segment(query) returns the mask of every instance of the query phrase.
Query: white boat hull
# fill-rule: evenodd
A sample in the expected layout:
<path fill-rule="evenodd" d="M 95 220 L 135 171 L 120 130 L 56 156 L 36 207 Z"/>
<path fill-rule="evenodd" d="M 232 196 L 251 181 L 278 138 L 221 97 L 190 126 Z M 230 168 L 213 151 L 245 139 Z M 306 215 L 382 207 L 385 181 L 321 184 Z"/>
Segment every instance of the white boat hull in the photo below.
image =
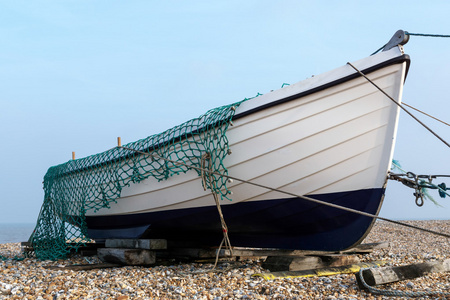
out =
<path fill-rule="evenodd" d="M 307 195 L 377 214 L 381 205 L 388 171 L 391 163 L 399 113 L 399 106 L 384 95 L 365 79 L 357 75 L 351 67 L 347 65 L 338 69 L 244 102 L 237 108 L 232 127 L 228 128 L 227 135 L 232 153 L 225 158 L 224 163 L 230 176 L 298 195 Z M 233 192 L 229 197 L 232 201 L 225 200 L 221 201 L 233 245 L 265 247 L 324 249 L 347 248 L 360 241 L 372 224 L 372 219 L 306 203 L 304 200 L 235 180 L 226 186 Z M 87 211 L 86 216 L 89 234 L 95 238 L 156 236 L 161 237 L 165 234 L 175 240 L 185 235 L 196 236 L 206 244 L 220 242 L 221 233 L 212 193 L 203 189 L 201 177 L 193 170 L 160 182 L 151 177 L 123 188 L 120 197 L 107 208 Z M 399 46 L 391 50 L 353 63 L 357 68 L 368 71 L 368 77 L 400 104 L 409 58 L 402 54 Z M 285 229 L 312 223 L 312 221 L 302 222 L 310 213 L 311 209 L 317 222 L 322 223 L 310 231 Z M 277 224 L 267 229 L 260 217 L 255 217 L 253 212 L 266 205 L 262 214 L 268 222 L 288 222 L 277 229 Z M 271 211 L 285 202 L 287 212 L 271 217 Z M 346 231 L 356 236 L 340 243 L 335 241 Z M 331 242 L 320 247 L 319 241 L 327 236 Z M 183 229 L 176 233 L 180 218 L 185 220 Z M 232 211 L 241 209 L 245 214 L 241 216 Z M 253 228 L 253 223 L 265 228 Z M 297 215 L 289 217 L 289 211 Z M 213 238 L 204 237 L 209 233 Z M 264 237 L 263 232 L 270 232 Z"/>

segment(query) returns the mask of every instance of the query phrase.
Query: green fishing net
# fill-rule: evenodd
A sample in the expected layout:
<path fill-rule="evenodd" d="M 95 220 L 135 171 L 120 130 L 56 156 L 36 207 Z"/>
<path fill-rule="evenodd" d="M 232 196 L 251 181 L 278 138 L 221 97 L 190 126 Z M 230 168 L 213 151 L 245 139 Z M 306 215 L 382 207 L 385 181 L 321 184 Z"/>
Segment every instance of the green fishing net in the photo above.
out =
<path fill-rule="evenodd" d="M 235 113 L 235 108 L 245 100 L 210 110 L 205 114 L 166 131 L 89 157 L 73 160 L 49 168 L 44 178 L 44 200 L 35 229 L 30 238 L 31 245 L 36 257 L 43 260 L 54 260 L 66 258 L 68 254 L 76 250 L 90 241 L 87 231 L 85 216 L 87 211 L 107 208 L 120 197 L 122 188 L 139 182 L 149 177 L 153 177 L 159 181 L 167 179 L 172 176 L 194 169 L 200 176 L 201 171 L 192 167 L 202 168 L 202 156 L 209 153 L 208 168 L 222 175 L 227 175 L 227 170 L 222 162 L 229 152 L 226 132 Z M 226 177 L 216 175 L 206 177 L 206 187 L 219 195 L 224 200 L 229 192 L 226 186 Z"/>

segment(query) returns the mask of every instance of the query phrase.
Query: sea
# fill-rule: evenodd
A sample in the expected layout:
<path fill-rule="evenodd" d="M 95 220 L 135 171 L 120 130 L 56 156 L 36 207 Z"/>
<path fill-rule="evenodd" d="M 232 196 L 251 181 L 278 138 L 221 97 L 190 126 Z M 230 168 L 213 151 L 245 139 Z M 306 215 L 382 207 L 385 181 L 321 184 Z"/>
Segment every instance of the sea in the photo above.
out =
<path fill-rule="evenodd" d="M 9 243 L 13 243 L 24 242 L 28 241 L 29 238 L 35 227 L 35 223 L 0 223 L 0 244 Z"/>

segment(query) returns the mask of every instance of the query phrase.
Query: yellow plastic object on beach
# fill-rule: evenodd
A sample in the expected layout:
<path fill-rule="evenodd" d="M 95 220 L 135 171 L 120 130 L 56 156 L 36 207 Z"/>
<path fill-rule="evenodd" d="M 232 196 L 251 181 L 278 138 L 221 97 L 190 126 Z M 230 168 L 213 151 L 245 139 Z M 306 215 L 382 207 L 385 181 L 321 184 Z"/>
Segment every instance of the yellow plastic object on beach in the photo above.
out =
<path fill-rule="evenodd" d="M 338 267 L 322 268 L 310 270 L 292 271 L 284 271 L 267 273 L 263 273 L 253 274 L 252 277 L 261 277 L 267 280 L 271 280 L 279 278 L 294 278 L 307 277 L 326 276 L 342 274 L 351 274 L 359 272 L 361 268 L 362 269 L 382 266 L 388 262 L 382 261 L 377 261 L 373 262 L 369 262 L 356 264 Z"/>

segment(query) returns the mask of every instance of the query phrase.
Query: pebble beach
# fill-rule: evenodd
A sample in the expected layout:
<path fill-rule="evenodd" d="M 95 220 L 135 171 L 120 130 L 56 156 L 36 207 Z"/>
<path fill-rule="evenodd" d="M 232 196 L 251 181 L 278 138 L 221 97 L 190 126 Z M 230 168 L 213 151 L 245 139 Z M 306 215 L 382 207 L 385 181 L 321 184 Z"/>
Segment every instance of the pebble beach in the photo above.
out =
<path fill-rule="evenodd" d="M 220 262 L 213 271 L 213 264 L 205 263 L 175 263 L 162 266 L 143 267 L 139 266 L 133 267 L 129 266 L 79 271 L 51 269 L 47 267 L 100 262 L 97 257 L 83 257 L 76 255 L 70 259 L 58 261 L 40 261 L 31 257 L 20 261 L 12 259 L 0 260 L 0 299 L 172 299 L 355 299 L 393 299 L 393 296 L 373 294 L 359 289 L 354 274 L 341 274 L 323 277 L 293 278 L 280 278 L 269 280 L 253 275 L 269 271 L 262 268 L 262 261 L 257 259 L 234 262 Z M 362 262 L 386 261 L 386 266 L 396 266 L 435 261 L 450 258 L 450 239 L 383 221 L 377 221 L 372 230 L 362 243 L 389 242 L 389 247 L 381 249 L 376 249 L 370 254 L 358 255 Z M 382 285 L 376 288 L 387 290 L 412 293 L 421 292 L 439 292 L 450 293 L 450 272 L 445 273 L 431 273 L 419 278 Z M 439 221 L 407 221 L 408 224 L 446 233 L 450 233 L 450 219 Z M 11 258 L 20 254 L 20 243 L 0 244 L 0 255 Z M 447 299 L 444 295 L 420 296 L 418 299 Z M 400 294 L 396 299 L 409 299 Z"/>

